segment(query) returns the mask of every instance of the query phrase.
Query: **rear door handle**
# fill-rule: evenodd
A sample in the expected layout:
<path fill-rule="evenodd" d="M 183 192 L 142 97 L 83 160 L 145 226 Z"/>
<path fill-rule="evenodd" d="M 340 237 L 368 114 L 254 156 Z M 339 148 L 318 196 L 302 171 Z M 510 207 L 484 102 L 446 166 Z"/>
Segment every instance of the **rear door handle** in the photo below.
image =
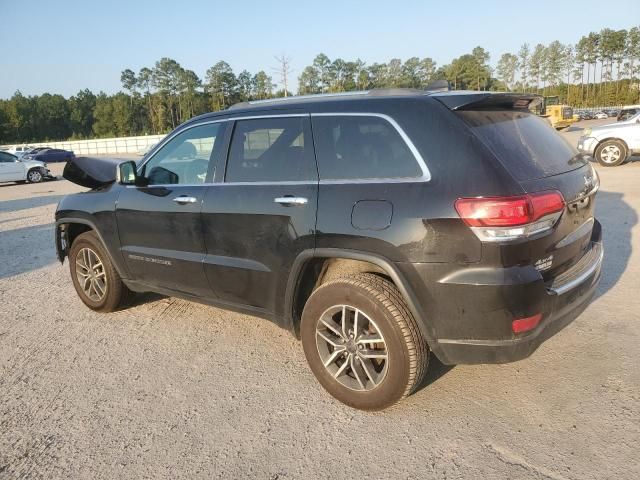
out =
<path fill-rule="evenodd" d="M 197 201 L 198 200 L 194 197 L 190 196 L 179 196 L 173 199 L 173 201 L 177 203 L 182 205 L 196 203 Z"/>
<path fill-rule="evenodd" d="M 274 202 L 280 204 L 284 206 L 300 206 L 308 204 L 308 199 L 304 197 L 284 196 L 282 197 L 278 197 L 274 199 Z"/>

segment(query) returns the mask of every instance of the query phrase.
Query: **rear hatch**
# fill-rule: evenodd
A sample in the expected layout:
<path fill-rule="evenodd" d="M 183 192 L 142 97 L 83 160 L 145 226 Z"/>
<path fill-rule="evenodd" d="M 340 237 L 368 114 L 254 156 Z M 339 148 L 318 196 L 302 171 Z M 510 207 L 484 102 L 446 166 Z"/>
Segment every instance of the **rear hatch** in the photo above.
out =
<path fill-rule="evenodd" d="M 527 248 L 508 249 L 512 258 L 503 258 L 510 264 L 533 263 L 547 281 L 566 271 L 579 262 L 591 247 L 591 238 L 594 225 L 594 200 L 598 185 L 597 175 L 586 159 L 557 133 L 546 121 L 525 109 L 493 108 L 476 110 L 471 104 L 456 112 L 471 130 L 493 153 L 498 160 L 519 184 L 525 193 L 535 193 L 555 190 L 561 193 L 566 203 L 564 211 L 550 233 L 527 240 Z"/>

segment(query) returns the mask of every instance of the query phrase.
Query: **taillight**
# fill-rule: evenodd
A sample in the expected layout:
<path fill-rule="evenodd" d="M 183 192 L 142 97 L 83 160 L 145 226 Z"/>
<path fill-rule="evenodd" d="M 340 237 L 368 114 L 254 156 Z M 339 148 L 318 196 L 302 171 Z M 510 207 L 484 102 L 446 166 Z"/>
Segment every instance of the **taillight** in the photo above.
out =
<path fill-rule="evenodd" d="M 565 208 L 564 199 L 560 192 L 550 191 L 519 196 L 503 197 L 463 198 L 456 200 L 455 205 L 456 210 L 464 222 L 469 225 L 476 235 L 483 241 L 506 241 L 526 237 L 549 230 L 554 226 Z"/>

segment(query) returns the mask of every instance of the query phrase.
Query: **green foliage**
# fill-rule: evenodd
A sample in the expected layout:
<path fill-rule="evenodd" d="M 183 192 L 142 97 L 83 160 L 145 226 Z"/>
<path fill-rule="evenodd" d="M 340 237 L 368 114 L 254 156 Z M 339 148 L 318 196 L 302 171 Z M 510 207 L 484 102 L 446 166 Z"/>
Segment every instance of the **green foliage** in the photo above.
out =
<path fill-rule="evenodd" d="M 349 61 L 339 58 L 332 60 L 322 53 L 316 56 L 312 64 L 304 68 L 299 78 L 298 90 L 300 94 L 334 93 L 348 91 L 378 88 L 425 88 L 434 78 L 436 69 L 434 61 L 430 58 L 421 59 L 417 57 L 410 58 L 403 63 L 401 59 L 395 58 L 390 60 L 388 64 L 374 63 L 368 67 L 362 60 Z"/>

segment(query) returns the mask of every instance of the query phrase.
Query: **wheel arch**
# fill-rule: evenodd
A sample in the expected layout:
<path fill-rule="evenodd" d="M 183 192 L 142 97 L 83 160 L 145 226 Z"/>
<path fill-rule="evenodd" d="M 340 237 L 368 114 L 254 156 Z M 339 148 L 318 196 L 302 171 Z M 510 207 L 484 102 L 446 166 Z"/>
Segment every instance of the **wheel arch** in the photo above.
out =
<path fill-rule="evenodd" d="M 594 151 L 594 155 L 597 151 L 599 147 L 600 148 L 605 142 L 611 141 L 615 141 L 620 142 L 624 146 L 626 155 L 625 158 L 628 158 L 630 152 L 628 144 L 622 139 L 617 137 L 608 137 L 601 140 L 599 140 Z"/>
<path fill-rule="evenodd" d="M 100 231 L 95 224 L 95 223 L 88 219 L 77 217 L 66 217 L 56 220 L 55 233 L 55 240 L 57 256 L 58 260 L 63 263 L 75 238 L 81 234 L 92 230 L 98 237 L 108 255 L 110 255 L 107 245 Z M 118 274 L 123 276 L 117 263 L 111 259 L 112 263 Z"/>
<path fill-rule="evenodd" d="M 317 281 L 322 279 L 322 269 L 326 264 L 327 260 L 349 260 L 366 263 L 375 267 L 371 272 L 387 277 L 399 290 L 409 309 L 416 320 L 423 336 L 430 346 L 436 345 L 432 327 L 422 309 L 412 288 L 398 269 L 392 262 L 384 257 L 372 253 L 353 250 L 332 248 L 307 249 L 298 255 L 292 267 L 287 283 L 285 298 L 285 315 L 284 322 L 285 326 L 295 337 L 299 339 L 299 328 L 302 309 L 306 300 L 318 285 Z"/>

